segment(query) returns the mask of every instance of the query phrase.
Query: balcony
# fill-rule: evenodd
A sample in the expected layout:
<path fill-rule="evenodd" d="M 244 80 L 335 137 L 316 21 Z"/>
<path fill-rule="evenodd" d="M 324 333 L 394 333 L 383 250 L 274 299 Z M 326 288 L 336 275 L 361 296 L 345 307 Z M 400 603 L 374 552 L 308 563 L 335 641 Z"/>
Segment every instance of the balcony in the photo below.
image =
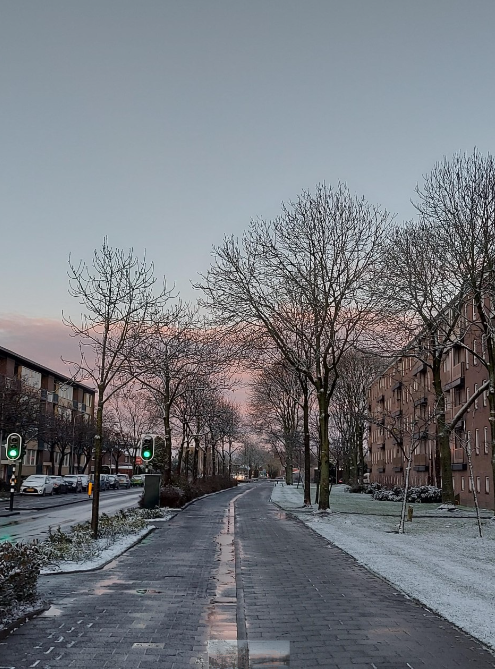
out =
<path fill-rule="evenodd" d="M 414 433 L 413 434 L 413 439 L 416 441 L 420 441 L 428 439 L 429 435 L 428 430 L 421 430 Z"/>
<path fill-rule="evenodd" d="M 414 470 L 418 472 L 423 472 L 428 471 L 429 467 L 429 462 L 427 454 L 414 454 L 413 466 Z"/>
<path fill-rule="evenodd" d="M 426 406 L 428 402 L 428 399 L 425 395 L 414 400 L 414 405 L 415 407 L 422 406 Z"/>
<path fill-rule="evenodd" d="M 378 474 L 379 473 L 385 473 L 385 460 L 383 459 L 378 459 L 376 465 Z"/>
<path fill-rule="evenodd" d="M 402 388 L 402 383 L 403 382 L 399 381 L 392 386 L 391 390 L 394 391 L 398 390 L 398 389 Z"/>
<path fill-rule="evenodd" d="M 393 471 L 396 472 L 401 472 L 403 469 L 403 460 L 402 456 L 397 456 L 399 457 L 394 457 L 392 461 Z"/>
<path fill-rule="evenodd" d="M 466 363 L 462 362 L 453 366 L 451 374 L 451 381 L 443 386 L 443 390 L 446 391 L 456 388 L 460 388 L 464 387 L 465 375 L 465 364 Z"/>
<path fill-rule="evenodd" d="M 425 362 L 419 362 L 414 368 L 411 375 L 415 376 L 420 373 L 423 373 L 427 371 L 427 366 Z"/>
<path fill-rule="evenodd" d="M 451 467 L 453 471 L 462 471 L 467 469 L 467 464 L 466 459 L 465 452 L 463 448 L 456 448 L 453 450 Z"/>

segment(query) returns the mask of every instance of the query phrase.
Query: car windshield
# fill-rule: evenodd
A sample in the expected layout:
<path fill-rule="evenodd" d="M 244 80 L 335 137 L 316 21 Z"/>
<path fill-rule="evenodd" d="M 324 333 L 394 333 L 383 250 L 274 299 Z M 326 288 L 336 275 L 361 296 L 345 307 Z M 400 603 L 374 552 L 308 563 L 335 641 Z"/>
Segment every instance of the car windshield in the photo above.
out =
<path fill-rule="evenodd" d="M 45 476 L 37 475 L 32 475 L 27 478 L 25 482 L 32 482 L 39 481 L 43 481 L 45 480 Z"/>
<path fill-rule="evenodd" d="M 73 475 L 67 475 L 63 478 L 68 479 L 77 479 L 77 476 Z"/>

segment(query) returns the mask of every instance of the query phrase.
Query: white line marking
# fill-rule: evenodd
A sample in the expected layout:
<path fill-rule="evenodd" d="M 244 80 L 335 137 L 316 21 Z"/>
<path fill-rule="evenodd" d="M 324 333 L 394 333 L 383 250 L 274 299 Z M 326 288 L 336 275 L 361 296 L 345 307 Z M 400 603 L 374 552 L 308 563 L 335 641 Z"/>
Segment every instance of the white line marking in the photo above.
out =
<path fill-rule="evenodd" d="M 53 649 L 54 651 L 54 647 L 50 647 L 44 654 L 49 654 Z"/>
<path fill-rule="evenodd" d="M 30 664 L 31 669 L 32 667 L 36 667 L 37 665 L 38 663 L 39 665 L 40 660 L 35 661 L 31 666 Z"/>
<path fill-rule="evenodd" d="M 60 638 L 56 641 L 54 642 L 56 643 L 60 643 L 62 640 L 63 642 L 64 636 L 60 636 Z"/>

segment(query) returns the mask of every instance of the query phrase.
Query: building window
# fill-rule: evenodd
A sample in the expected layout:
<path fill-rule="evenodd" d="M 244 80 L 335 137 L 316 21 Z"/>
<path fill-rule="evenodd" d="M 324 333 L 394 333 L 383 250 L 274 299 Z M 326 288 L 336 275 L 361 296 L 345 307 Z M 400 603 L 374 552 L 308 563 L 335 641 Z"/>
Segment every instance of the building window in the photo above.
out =
<path fill-rule="evenodd" d="M 481 479 L 478 475 L 476 478 L 476 488 L 478 493 L 482 492 L 481 491 Z"/>
<path fill-rule="evenodd" d="M 472 492 L 473 488 L 472 487 L 472 481 L 470 476 L 468 479 L 468 491 L 471 492 Z"/>
<path fill-rule="evenodd" d="M 36 463 L 36 450 L 28 449 L 25 456 L 24 460 L 24 464 L 25 464 L 29 466 L 34 466 Z"/>
<path fill-rule="evenodd" d="M 479 431 L 477 428 L 475 431 L 475 451 L 476 455 L 478 455 L 480 454 L 479 441 Z"/>
<path fill-rule="evenodd" d="M 467 434 L 467 448 L 470 453 L 471 451 L 471 431 L 468 431 Z"/>
<path fill-rule="evenodd" d="M 466 369 L 470 368 L 469 367 L 469 351 L 466 347 L 465 352 L 465 357 Z"/>
<path fill-rule="evenodd" d="M 487 405 L 488 390 L 485 390 L 483 393 L 483 406 L 486 407 Z M 483 381 L 483 385 L 485 382 L 487 381 Z"/>
<path fill-rule="evenodd" d="M 487 454 L 488 454 L 488 428 L 486 427 L 484 427 L 484 453 Z"/>
<path fill-rule="evenodd" d="M 474 404 L 475 409 L 478 409 L 478 399 L 479 398 L 475 399 Z M 474 394 L 476 394 L 478 390 L 478 384 L 475 384 L 474 387 Z"/>
<path fill-rule="evenodd" d="M 478 364 L 477 355 L 477 341 L 476 338 L 473 342 L 473 365 L 477 365 Z"/>
<path fill-rule="evenodd" d="M 461 477 L 461 491 L 464 491 L 465 489 L 465 478 L 463 477 Z"/>
<path fill-rule="evenodd" d="M 490 479 L 489 477 L 485 477 L 485 493 L 488 494 L 490 493 Z"/>

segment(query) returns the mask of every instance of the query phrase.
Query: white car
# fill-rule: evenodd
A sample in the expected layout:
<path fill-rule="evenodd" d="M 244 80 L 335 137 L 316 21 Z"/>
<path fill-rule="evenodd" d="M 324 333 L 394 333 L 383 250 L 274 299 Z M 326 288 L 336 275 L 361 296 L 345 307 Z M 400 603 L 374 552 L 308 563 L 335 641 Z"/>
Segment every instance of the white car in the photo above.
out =
<path fill-rule="evenodd" d="M 52 481 L 49 476 L 41 475 L 32 475 L 23 481 L 20 492 L 23 494 L 35 494 L 44 496 L 48 494 L 53 495 L 54 486 Z"/>

